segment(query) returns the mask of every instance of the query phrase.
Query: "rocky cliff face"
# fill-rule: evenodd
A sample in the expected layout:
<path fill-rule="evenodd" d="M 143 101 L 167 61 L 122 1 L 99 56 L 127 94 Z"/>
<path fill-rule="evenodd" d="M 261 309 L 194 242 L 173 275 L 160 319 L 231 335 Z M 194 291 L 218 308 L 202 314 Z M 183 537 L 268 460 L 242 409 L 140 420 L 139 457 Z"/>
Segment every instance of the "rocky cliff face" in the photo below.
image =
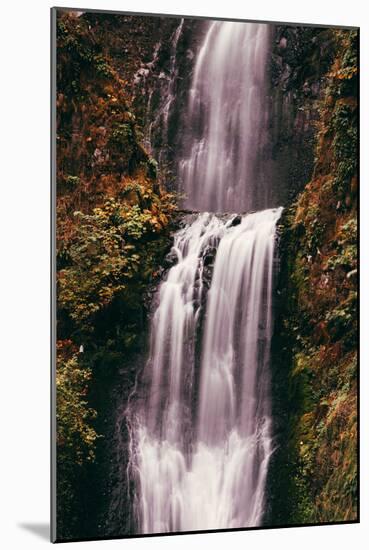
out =
<path fill-rule="evenodd" d="M 161 175 L 168 189 L 179 192 L 179 184 L 177 178 L 177 164 L 181 156 L 183 129 L 195 58 L 201 43 L 208 22 L 200 20 L 166 18 L 153 48 L 148 62 L 142 62 L 139 68 L 134 75 L 134 104 L 136 111 L 139 115 L 144 131 L 144 138 L 148 148 L 157 159 Z"/>
<path fill-rule="evenodd" d="M 170 243 L 172 216 L 175 206 L 173 197 L 166 192 L 157 173 L 157 164 L 143 144 L 140 121 L 133 108 L 132 76 L 153 46 L 154 37 L 139 26 L 132 25 L 132 17 L 68 13 L 59 10 L 57 24 L 57 259 L 58 300 L 57 415 L 58 431 L 57 475 L 58 539 L 84 538 L 102 536 L 102 516 L 111 501 L 109 481 L 111 452 L 110 442 L 114 439 L 114 414 L 117 408 L 115 399 L 126 401 L 135 380 L 136 370 L 132 368 L 131 358 L 145 347 L 147 304 L 145 296 L 160 278 L 160 266 Z"/>
<path fill-rule="evenodd" d="M 278 199 L 283 206 L 287 205 L 308 182 L 313 172 L 314 162 L 316 129 L 319 118 L 319 107 L 324 88 L 324 79 L 334 54 L 334 34 L 331 29 L 277 25 L 273 30 L 269 71 L 270 83 L 270 121 L 271 149 L 269 154 L 270 172 L 274 189 L 278 190 Z"/>
<path fill-rule="evenodd" d="M 358 153 L 357 122 L 357 31 L 334 31 L 333 36 L 335 54 L 320 92 L 318 130 L 313 174 L 307 185 L 283 214 L 280 226 L 280 241 L 281 269 L 277 292 L 279 297 L 276 314 L 273 360 L 274 419 L 278 446 L 270 472 L 270 504 L 271 522 L 276 525 L 284 524 L 337 522 L 357 519 L 357 305 L 357 157 Z"/>

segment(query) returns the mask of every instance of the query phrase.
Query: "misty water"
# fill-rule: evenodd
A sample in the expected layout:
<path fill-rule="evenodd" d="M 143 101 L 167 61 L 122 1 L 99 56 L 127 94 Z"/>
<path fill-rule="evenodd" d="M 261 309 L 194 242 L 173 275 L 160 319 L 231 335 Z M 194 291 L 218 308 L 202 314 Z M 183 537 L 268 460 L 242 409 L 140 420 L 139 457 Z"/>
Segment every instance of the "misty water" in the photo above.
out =
<path fill-rule="evenodd" d="M 265 502 L 265 487 L 269 462 L 273 449 L 269 364 L 273 319 L 273 275 L 276 229 L 281 210 L 268 203 L 268 191 L 257 177 L 258 153 L 266 137 L 265 75 L 268 46 L 268 25 L 224 22 L 214 22 L 209 25 L 202 44 L 197 53 L 187 107 L 184 155 L 178 162 L 178 172 L 186 192 L 185 207 L 200 212 L 187 218 L 175 235 L 170 257 L 172 264 L 159 286 L 152 308 L 149 357 L 136 385 L 137 398 L 132 399 L 126 412 L 130 435 L 130 456 L 127 474 L 134 483 L 134 512 L 136 528 L 139 533 L 153 533 L 246 527 L 262 525 Z M 166 121 L 175 98 L 171 92 L 162 105 Z M 172 39 L 176 45 L 183 26 L 183 19 Z M 175 56 L 172 50 L 171 71 L 175 77 Z M 262 202 L 262 210 L 248 214 L 236 215 L 258 208 Z"/>
<path fill-rule="evenodd" d="M 239 212 L 268 207 L 269 187 L 261 182 L 258 159 L 267 139 L 268 104 L 266 100 L 266 66 L 269 43 L 269 25 L 232 22 L 215 22 L 211 23 L 197 58 L 189 96 L 187 123 L 184 128 L 185 136 L 185 157 L 179 161 L 179 172 L 187 198 L 185 202 L 187 208 L 204 211 L 225 212 Z"/>

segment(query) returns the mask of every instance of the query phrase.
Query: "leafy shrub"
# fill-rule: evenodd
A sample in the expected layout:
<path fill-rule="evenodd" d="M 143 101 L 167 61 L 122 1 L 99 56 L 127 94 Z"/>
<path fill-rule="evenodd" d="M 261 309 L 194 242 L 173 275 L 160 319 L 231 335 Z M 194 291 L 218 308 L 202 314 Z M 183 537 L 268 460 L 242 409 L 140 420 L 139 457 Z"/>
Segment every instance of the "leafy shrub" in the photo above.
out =
<path fill-rule="evenodd" d="M 62 455 L 74 463 L 81 465 L 85 460 L 90 461 L 94 459 L 94 448 L 97 437 L 98 437 L 91 423 L 96 416 L 96 411 L 89 407 L 86 398 L 88 383 L 91 377 L 91 370 L 82 366 L 78 359 L 78 355 L 74 354 L 71 358 L 65 360 L 59 357 L 57 364 L 56 380 L 57 402 L 57 443 Z"/>

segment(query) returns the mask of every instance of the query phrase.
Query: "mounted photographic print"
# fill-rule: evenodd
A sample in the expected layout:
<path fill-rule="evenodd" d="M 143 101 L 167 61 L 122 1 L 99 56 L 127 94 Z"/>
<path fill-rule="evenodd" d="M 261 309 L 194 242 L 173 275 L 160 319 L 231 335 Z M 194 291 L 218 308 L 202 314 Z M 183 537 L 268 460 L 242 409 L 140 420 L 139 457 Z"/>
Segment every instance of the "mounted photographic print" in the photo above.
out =
<path fill-rule="evenodd" d="M 56 542 L 230 530 L 358 522 L 357 357 L 358 28 L 203 18 L 52 8 L 52 215 L 53 225 L 52 398 L 52 540 Z"/>

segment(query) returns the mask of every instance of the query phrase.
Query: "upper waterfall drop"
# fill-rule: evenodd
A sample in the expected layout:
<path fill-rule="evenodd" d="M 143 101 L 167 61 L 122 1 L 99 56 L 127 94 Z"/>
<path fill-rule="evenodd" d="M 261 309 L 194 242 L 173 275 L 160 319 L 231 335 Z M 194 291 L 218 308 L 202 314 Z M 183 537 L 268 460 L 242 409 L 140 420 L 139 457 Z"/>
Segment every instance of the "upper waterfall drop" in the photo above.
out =
<path fill-rule="evenodd" d="M 216 21 L 210 25 L 195 64 L 184 128 L 183 145 L 184 155 L 179 164 L 179 176 L 185 197 L 185 206 L 190 209 L 218 212 L 237 212 L 270 207 L 269 191 L 262 174 L 262 153 L 267 141 L 266 127 L 268 120 L 266 70 L 266 60 L 269 44 L 269 32 L 267 24 Z"/>

